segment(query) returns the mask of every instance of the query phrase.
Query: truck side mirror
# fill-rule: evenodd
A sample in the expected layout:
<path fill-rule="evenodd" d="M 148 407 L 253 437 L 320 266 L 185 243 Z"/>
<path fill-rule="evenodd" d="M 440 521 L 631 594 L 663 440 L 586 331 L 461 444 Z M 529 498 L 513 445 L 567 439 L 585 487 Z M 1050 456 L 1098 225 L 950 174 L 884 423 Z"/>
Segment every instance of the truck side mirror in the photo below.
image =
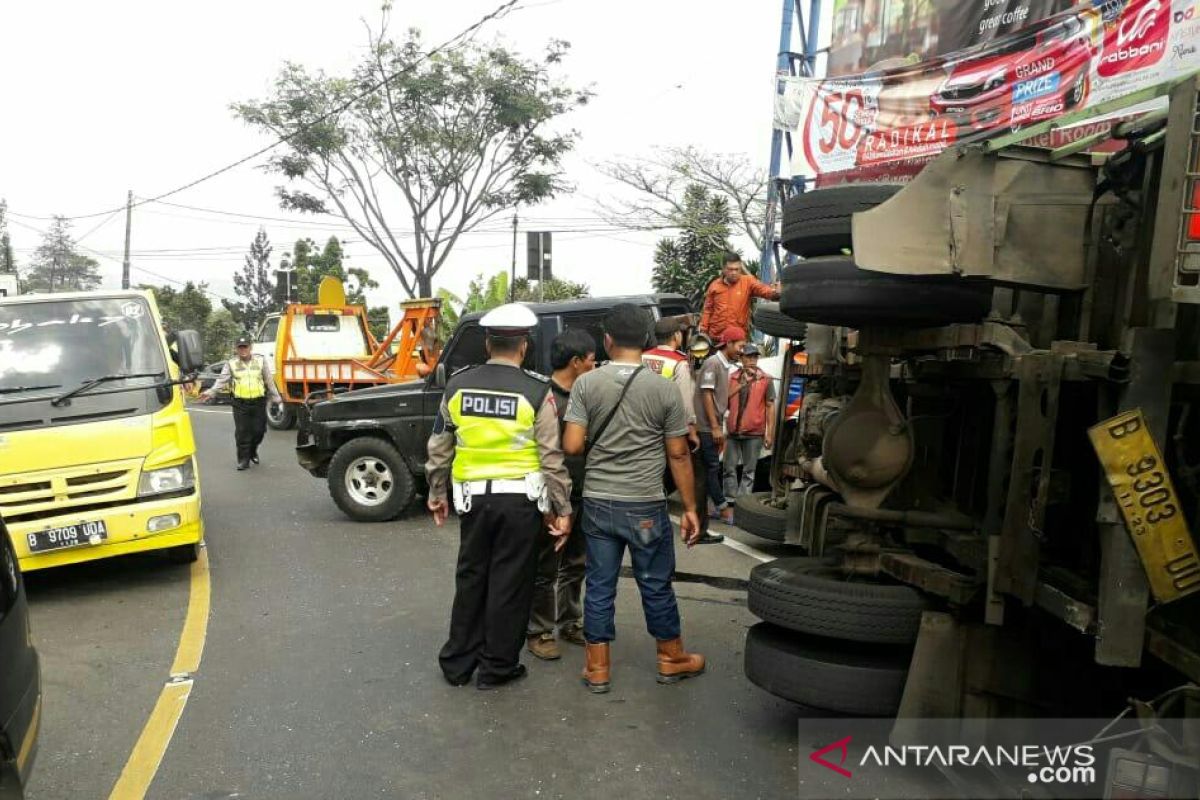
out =
<path fill-rule="evenodd" d="M 436 366 L 434 371 L 433 384 L 434 388 L 444 389 L 446 385 L 446 368 L 445 363 L 439 361 Z"/>
<path fill-rule="evenodd" d="M 203 368 L 203 349 L 200 334 L 194 330 L 180 330 L 175 335 L 173 345 L 169 348 L 173 359 L 178 366 L 182 374 L 190 374 L 198 371 Z"/>

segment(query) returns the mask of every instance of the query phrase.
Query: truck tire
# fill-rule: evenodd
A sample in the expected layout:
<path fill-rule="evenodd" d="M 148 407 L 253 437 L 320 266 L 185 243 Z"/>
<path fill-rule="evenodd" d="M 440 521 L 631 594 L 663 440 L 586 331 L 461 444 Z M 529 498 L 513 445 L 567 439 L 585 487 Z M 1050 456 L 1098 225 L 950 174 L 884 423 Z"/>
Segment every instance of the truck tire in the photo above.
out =
<path fill-rule="evenodd" d="M 754 328 L 767 335 L 792 340 L 803 341 L 806 331 L 806 325 L 782 313 L 777 302 L 759 302 L 753 313 L 753 322 Z"/>
<path fill-rule="evenodd" d="M 744 659 L 744 671 L 749 681 L 775 696 L 810 707 L 848 714 L 868 716 L 892 716 L 898 711 L 911 657 L 911 649 L 881 648 L 802 636 L 762 622 L 748 629 Z"/>
<path fill-rule="evenodd" d="M 293 404 L 268 402 L 266 413 L 267 423 L 270 428 L 282 431 L 292 429 L 296 423 L 296 412 Z"/>
<path fill-rule="evenodd" d="M 415 487 L 413 477 L 400 453 L 388 441 L 372 436 L 361 436 L 345 442 L 335 453 L 330 463 L 327 480 L 331 496 L 338 507 L 351 519 L 362 522 L 379 522 L 393 519 L 405 510 L 415 497 Z"/>
<path fill-rule="evenodd" d="M 931 606 L 929 601 L 912 587 L 897 583 L 889 584 L 847 579 L 836 567 L 819 558 L 785 558 L 757 565 L 751 570 L 748 594 L 748 610 L 763 621 L 795 632 L 849 641 L 880 644 L 913 645 L 917 639 L 922 613 Z"/>
<path fill-rule="evenodd" d="M 923 276 L 897 275 L 859 269 L 848 256 L 828 256 L 811 259 L 784 269 L 781 276 L 782 290 L 780 308 L 783 313 L 804 322 L 856 328 L 873 327 L 923 327 L 980 321 L 991 311 L 992 289 L 990 282 L 979 279 L 965 279 L 952 276 Z"/>
<path fill-rule="evenodd" d="M 835 255 L 852 248 L 850 216 L 854 213 L 868 210 L 889 199 L 902 188 L 902 184 L 862 183 L 842 185 L 800 193 L 788 199 L 784 206 L 781 236 L 782 246 L 790 252 L 806 257 Z"/>
<path fill-rule="evenodd" d="M 766 503 L 771 497 L 771 492 L 756 493 L 740 495 L 735 499 L 734 518 L 734 525 L 746 532 L 767 540 L 782 542 L 785 537 L 787 514 L 786 509 L 778 509 Z"/>
<path fill-rule="evenodd" d="M 190 543 L 192 544 L 179 545 L 168 548 L 163 551 L 164 555 L 169 562 L 177 564 L 189 564 L 198 560 L 200 547 L 200 543 Z"/>

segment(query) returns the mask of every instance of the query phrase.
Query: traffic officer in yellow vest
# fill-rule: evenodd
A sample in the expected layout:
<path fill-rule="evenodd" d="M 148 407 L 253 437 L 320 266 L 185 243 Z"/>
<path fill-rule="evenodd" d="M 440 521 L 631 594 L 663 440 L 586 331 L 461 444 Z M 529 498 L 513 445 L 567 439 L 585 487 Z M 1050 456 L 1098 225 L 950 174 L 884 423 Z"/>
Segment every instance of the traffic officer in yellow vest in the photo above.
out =
<path fill-rule="evenodd" d="M 271 367 L 263 356 L 251 353 L 252 342 L 249 336 L 243 334 L 236 341 L 236 356 L 228 361 L 222 373 L 212 386 L 201 395 L 207 400 L 230 384 L 237 455 L 237 470 L 245 470 L 252 464 L 259 464 L 258 448 L 265 434 L 267 402 L 283 402 L 272 376 Z"/>
<path fill-rule="evenodd" d="M 452 685 L 465 685 L 476 671 L 478 689 L 492 689 L 525 676 L 526 668 L 518 662 L 531 609 L 539 535 L 559 536 L 557 547 L 564 545 L 571 526 L 570 482 L 560 445 L 558 417 L 549 379 L 521 368 L 537 318 L 521 304 L 507 304 L 491 311 L 482 318 L 489 358 L 486 364 L 462 369 L 449 378 L 427 448 L 428 506 L 437 525 L 442 525 L 448 514 L 447 483 L 460 519 L 460 544 L 449 636 L 438 657 L 444 676 Z"/>

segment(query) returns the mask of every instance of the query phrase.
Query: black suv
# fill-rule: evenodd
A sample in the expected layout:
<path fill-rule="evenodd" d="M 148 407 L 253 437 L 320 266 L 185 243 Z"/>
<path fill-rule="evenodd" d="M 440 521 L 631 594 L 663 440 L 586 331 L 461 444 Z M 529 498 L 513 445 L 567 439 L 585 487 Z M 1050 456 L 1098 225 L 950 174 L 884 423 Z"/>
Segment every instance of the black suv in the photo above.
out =
<path fill-rule="evenodd" d="M 357 521 L 384 521 L 400 515 L 425 488 L 424 468 L 426 446 L 442 396 L 447 376 L 463 367 L 486 362 L 484 332 L 479 323 L 482 313 L 464 315 L 445 348 L 435 371 L 427 379 L 348 392 L 314 404 L 301 414 L 297 451 L 299 463 L 316 477 L 327 478 L 330 492 L 339 509 Z M 601 322 L 615 303 L 632 303 L 645 307 L 655 318 L 691 313 L 687 298 L 674 294 L 656 294 L 527 304 L 539 319 L 524 367 L 543 374 L 550 374 L 550 346 L 553 339 L 566 329 L 585 329 L 597 342 L 597 361 L 605 360 Z"/>
<path fill-rule="evenodd" d="M 31 640 L 25 591 L 15 552 L 4 523 L 0 519 L 0 800 L 12 800 L 21 798 L 31 770 L 35 754 L 41 704 L 39 661 Z"/>

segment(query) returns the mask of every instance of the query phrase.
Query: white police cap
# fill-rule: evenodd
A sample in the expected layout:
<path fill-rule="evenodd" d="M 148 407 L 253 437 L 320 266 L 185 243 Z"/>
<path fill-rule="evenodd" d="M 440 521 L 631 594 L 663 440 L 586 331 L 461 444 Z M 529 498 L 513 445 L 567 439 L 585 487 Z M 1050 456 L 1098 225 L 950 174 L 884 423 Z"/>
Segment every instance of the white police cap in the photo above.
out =
<path fill-rule="evenodd" d="M 481 326 L 487 329 L 490 335 L 499 336 L 524 336 L 537 325 L 537 317 L 529 308 L 522 304 L 516 303 L 509 303 L 497 307 L 486 313 L 480 321 Z"/>

